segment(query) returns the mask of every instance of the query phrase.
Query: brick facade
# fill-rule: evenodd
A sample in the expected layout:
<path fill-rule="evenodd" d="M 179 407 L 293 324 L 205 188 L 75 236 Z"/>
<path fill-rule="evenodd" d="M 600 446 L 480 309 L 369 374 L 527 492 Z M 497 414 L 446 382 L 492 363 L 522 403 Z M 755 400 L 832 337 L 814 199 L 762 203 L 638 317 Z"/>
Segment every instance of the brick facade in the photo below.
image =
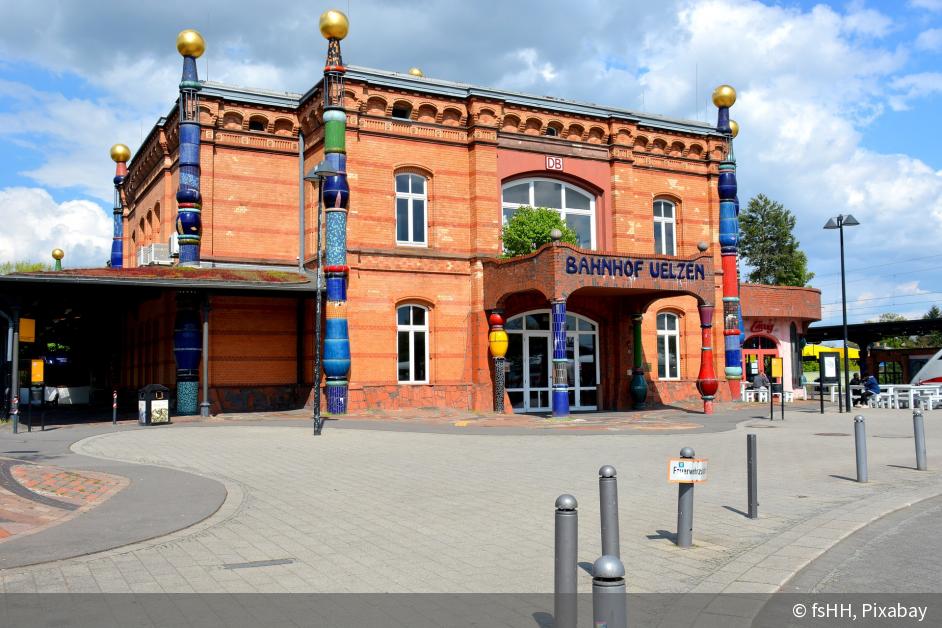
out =
<path fill-rule="evenodd" d="M 643 312 L 643 347 L 653 399 L 668 403 L 697 396 L 694 386 L 700 362 L 698 301 L 721 304 L 717 165 L 727 152 L 726 139 L 702 123 L 667 120 L 551 99 L 532 98 L 406 76 L 353 69 L 346 80 L 348 178 L 352 197 L 348 220 L 349 310 L 351 351 L 350 408 L 444 405 L 483 410 L 492 406 L 492 365 L 488 354 L 486 310 L 498 304 L 488 296 L 502 280 L 489 271 L 501 251 L 502 185 L 534 176 L 569 183 L 591 195 L 595 209 L 595 254 L 625 258 L 654 259 L 653 201 L 663 198 L 676 204 L 676 256 L 664 260 L 702 260 L 707 272 L 694 291 L 652 281 L 618 286 L 559 275 L 557 282 L 576 281 L 565 290 L 572 310 L 599 323 L 602 408 L 629 408 L 627 371 L 631 364 L 631 313 Z M 304 171 L 322 160 L 321 100 L 317 88 L 305 96 L 246 91 L 208 84 L 201 95 L 203 228 L 203 262 L 294 264 L 298 254 L 298 131 L 305 135 Z M 212 308 L 210 383 L 222 408 L 238 389 L 310 386 L 312 313 L 303 312 L 303 378 L 297 378 L 297 318 L 292 300 L 219 300 Z M 130 165 L 126 187 L 125 260 L 133 267 L 138 245 L 168 240 L 174 226 L 176 178 L 176 112 L 156 126 Z M 404 385 L 397 381 L 396 307 L 415 303 L 429 309 L 428 384 Z M 419 174 L 427 180 L 427 246 L 403 246 L 396 243 L 395 175 L 404 172 Z M 680 380 L 657 382 L 656 314 L 665 311 L 677 314 L 680 325 Z M 551 294 L 515 291 L 512 284 L 499 289 L 507 315 L 548 307 Z M 306 267 L 313 268 L 315 196 L 310 185 L 306 194 Z M 756 298 L 791 317 L 796 301 L 769 288 Z M 715 372 L 722 374 L 722 328 L 713 327 Z M 808 320 L 819 317 L 820 299 L 818 294 L 798 309 Z M 164 340 L 170 304 L 154 309 Z M 161 368 L 172 368 L 172 355 L 160 355 Z M 722 385 L 719 398 L 728 398 L 729 389 Z M 744 286 L 744 309 L 751 301 Z"/>

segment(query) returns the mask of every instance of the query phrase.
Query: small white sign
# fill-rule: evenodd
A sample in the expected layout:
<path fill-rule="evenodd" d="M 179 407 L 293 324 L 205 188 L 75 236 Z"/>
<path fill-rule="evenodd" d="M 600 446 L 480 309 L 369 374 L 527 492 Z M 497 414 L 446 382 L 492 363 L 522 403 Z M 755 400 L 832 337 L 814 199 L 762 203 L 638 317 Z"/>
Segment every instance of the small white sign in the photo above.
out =
<path fill-rule="evenodd" d="M 554 170 L 561 171 L 564 169 L 563 164 L 563 158 L 556 156 L 546 156 L 546 169 L 550 170 Z"/>
<path fill-rule="evenodd" d="M 698 483 L 706 481 L 707 463 L 707 459 L 681 458 L 673 458 L 669 460 L 668 477 L 669 482 L 678 483 Z"/>
<path fill-rule="evenodd" d="M 835 355 L 827 356 L 824 356 L 824 372 L 823 377 L 827 379 L 837 379 L 837 359 Z"/>

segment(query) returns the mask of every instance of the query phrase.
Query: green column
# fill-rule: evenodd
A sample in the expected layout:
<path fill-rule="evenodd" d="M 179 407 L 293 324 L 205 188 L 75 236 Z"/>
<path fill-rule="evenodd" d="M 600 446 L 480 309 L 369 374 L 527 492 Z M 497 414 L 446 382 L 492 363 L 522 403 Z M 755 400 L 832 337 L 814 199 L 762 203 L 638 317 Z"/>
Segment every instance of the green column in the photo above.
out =
<path fill-rule="evenodd" d="M 630 392 L 634 405 L 634 409 L 644 409 L 646 406 L 646 400 L 648 389 L 644 376 L 642 338 L 642 314 L 638 313 L 632 315 L 633 327 L 633 373 L 630 388 Z"/>

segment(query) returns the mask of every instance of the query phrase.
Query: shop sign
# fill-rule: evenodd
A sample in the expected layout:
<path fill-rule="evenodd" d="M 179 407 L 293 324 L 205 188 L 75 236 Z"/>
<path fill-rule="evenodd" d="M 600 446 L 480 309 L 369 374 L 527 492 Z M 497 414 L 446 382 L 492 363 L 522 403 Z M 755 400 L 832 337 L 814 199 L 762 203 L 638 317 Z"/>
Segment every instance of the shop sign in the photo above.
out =
<path fill-rule="evenodd" d="M 669 460 L 668 475 L 668 481 L 674 483 L 700 483 L 706 481 L 707 463 L 707 459 L 685 458 L 673 458 Z"/>
<path fill-rule="evenodd" d="M 773 335 L 774 327 L 774 323 L 770 321 L 764 321 L 758 320 L 753 322 L 750 328 L 750 333 L 765 333 L 769 335 Z"/>
<path fill-rule="evenodd" d="M 784 369 L 783 368 L 783 358 L 779 357 L 773 357 L 771 361 L 771 378 L 782 378 Z"/>
<path fill-rule="evenodd" d="M 565 262 L 565 269 L 567 274 L 573 274 L 597 276 L 628 277 L 640 278 L 645 275 L 649 276 L 654 279 L 701 280 L 705 279 L 705 272 L 703 264 L 683 261 L 668 261 L 620 258 L 598 256 L 586 257 L 567 256 Z"/>
<path fill-rule="evenodd" d="M 21 318 L 19 321 L 19 342 L 35 342 L 35 319 Z"/>
<path fill-rule="evenodd" d="M 546 155 L 546 169 L 560 171 L 564 170 L 564 163 L 562 157 L 554 156 Z"/>

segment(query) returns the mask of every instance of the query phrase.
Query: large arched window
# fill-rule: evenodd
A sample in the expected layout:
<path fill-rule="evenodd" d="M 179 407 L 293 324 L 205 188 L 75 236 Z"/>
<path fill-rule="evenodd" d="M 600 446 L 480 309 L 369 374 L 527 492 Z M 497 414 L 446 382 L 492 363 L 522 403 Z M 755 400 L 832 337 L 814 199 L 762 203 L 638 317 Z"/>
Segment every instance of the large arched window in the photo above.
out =
<path fill-rule="evenodd" d="M 659 313 L 656 320 L 657 330 L 658 378 L 663 380 L 680 379 L 679 324 L 678 315 L 671 313 Z"/>
<path fill-rule="evenodd" d="M 429 361 L 428 348 L 428 309 L 418 305 L 403 305 L 397 308 L 397 344 L 398 366 L 398 382 L 411 384 L 428 383 L 428 365 Z"/>
<path fill-rule="evenodd" d="M 654 227 L 655 249 L 655 254 L 676 255 L 675 221 L 675 204 L 666 200 L 656 200 L 653 207 L 654 215 Z"/>
<path fill-rule="evenodd" d="M 396 195 L 396 243 L 402 245 L 427 246 L 427 179 L 420 174 L 402 173 L 395 176 Z"/>
<path fill-rule="evenodd" d="M 580 248 L 595 248 L 595 197 L 589 193 L 566 183 L 550 179 L 529 179 L 514 181 L 503 186 L 502 195 L 503 221 L 506 222 L 520 206 L 544 207 L 556 210 L 567 224 L 577 233 Z"/>

